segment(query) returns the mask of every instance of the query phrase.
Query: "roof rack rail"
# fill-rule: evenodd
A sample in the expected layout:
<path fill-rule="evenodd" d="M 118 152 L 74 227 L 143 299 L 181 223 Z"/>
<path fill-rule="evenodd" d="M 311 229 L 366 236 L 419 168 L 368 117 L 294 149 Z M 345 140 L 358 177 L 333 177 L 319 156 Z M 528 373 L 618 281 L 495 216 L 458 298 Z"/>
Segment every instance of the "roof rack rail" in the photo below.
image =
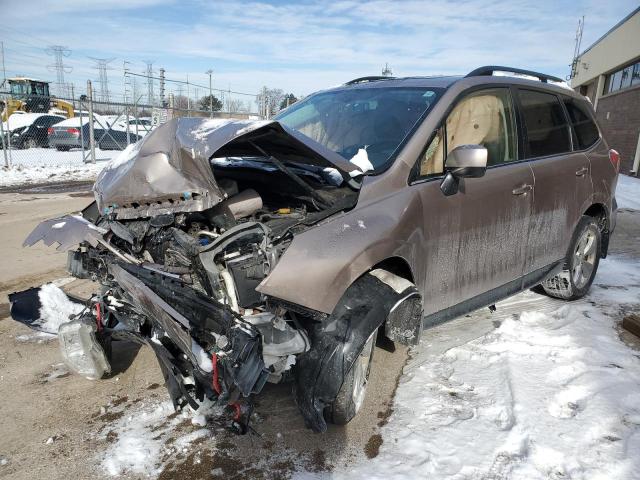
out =
<path fill-rule="evenodd" d="M 499 66 L 482 66 L 468 73 L 465 77 L 486 76 L 492 76 L 496 72 L 503 72 L 519 74 L 531 76 L 539 79 L 541 82 L 546 83 L 549 81 L 558 82 L 565 82 L 562 79 L 554 76 L 548 75 L 533 71 L 511 67 Z"/>
<path fill-rule="evenodd" d="M 367 76 L 363 77 L 357 78 L 356 79 L 346 82 L 345 85 L 350 85 L 374 81 L 395 79 L 397 77 L 381 76 Z"/>

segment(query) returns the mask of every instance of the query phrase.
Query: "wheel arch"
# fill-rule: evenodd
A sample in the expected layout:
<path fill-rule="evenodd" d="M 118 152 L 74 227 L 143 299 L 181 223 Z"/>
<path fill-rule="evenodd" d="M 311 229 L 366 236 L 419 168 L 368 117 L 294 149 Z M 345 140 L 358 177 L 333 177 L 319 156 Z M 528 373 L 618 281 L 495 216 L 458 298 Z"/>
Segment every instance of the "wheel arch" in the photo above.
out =
<path fill-rule="evenodd" d="M 601 203 L 594 203 L 586 209 L 583 214 L 584 216 L 588 216 L 596 219 L 601 235 L 601 257 L 606 258 L 608 250 L 610 235 L 610 216 L 606 206 Z"/>

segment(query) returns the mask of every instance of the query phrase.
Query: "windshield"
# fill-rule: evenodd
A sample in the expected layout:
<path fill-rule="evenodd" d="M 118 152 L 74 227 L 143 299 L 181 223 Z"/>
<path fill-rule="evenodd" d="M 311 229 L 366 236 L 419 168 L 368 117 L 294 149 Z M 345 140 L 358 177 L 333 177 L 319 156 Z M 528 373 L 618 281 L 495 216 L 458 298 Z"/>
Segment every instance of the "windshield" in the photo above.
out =
<path fill-rule="evenodd" d="M 412 131 L 417 122 L 435 104 L 441 89 L 408 87 L 375 88 L 359 88 L 322 92 L 311 96 L 294 105 L 275 117 L 279 122 L 302 133 L 347 159 L 352 159 L 363 147 L 374 170 L 381 170 L 392 160 L 398 148 Z"/>
<path fill-rule="evenodd" d="M 28 93 L 26 84 L 21 82 L 10 82 L 10 90 L 12 95 L 19 96 L 25 95 Z"/>

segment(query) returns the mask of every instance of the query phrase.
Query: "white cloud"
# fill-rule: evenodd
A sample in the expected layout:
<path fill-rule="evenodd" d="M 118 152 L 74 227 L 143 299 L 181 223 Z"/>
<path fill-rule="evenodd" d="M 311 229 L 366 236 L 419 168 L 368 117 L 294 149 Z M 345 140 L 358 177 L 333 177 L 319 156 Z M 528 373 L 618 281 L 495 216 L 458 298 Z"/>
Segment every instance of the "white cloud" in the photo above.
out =
<path fill-rule="evenodd" d="M 80 0 L 70 2 L 47 2 L 39 8 L 11 2 L 12 8 L 1 7 L 7 19 L 5 25 L 21 25 L 21 34 L 9 30 L 5 44 L 13 50 L 29 47 L 11 43 L 12 38 L 33 43 L 41 43 L 38 39 L 68 45 L 74 52 L 68 63 L 74 67 L 73 78 L 98 77 L 86 55 L 119 58 L 112 64 L 120 70 L 123 58 L 132 61 L 140 71 L 143 59 L 150 58 L 167 69 L 167 76 L 191 79 L 202 84 L 209 83 L 203 70 L 214 68 L 215 85 L 253 93 L 264 84 L 300 93 L 306 93 L 362 75 L 378 74 L 387 61 L 397 75 L 462 74 L 482 64 L 503 64 L 537 69 L 561 76 L 566 76 L 573 52 L 576 21 L 584 13 L 587 17 L 583 45 L 588 45 L 634 8 L 634 1 L 604 2 L 585 0 L 577 2 L 547 0 L 538 2 L 519 0 L 508 2 L 477 0 L 394 1 L 390 0 L 325 2 L 318 0 L 301 3 L 274 4 L 264 1 L 234 2 L 226 0 L 179 5 L 157 0 L 121 0 L 116 3 L 90 2 L 92 12 L 78 5 Z M 37 70 L 38 59 L 24 58 L 25 67 Z M 112 74 L 115 92 L 122 78 L 121 70 Z M 31 49 L 31 53 L 49 63 L 52 59 Z M 11 67 L 22 60 L 7 55 Z"/>

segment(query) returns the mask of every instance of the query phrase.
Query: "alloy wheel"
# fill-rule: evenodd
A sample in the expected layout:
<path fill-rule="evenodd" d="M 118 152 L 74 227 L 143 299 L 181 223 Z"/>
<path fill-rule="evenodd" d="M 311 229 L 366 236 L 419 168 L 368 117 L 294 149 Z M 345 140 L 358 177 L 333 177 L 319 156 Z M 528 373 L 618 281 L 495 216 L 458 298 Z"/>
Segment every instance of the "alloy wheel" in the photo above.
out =
<path fill-rule="evenodd" d="M 595 233 L 590 229 L 586 229 L 577 243 L 573 258 L 571 269 L 571 273 L 574 285 L 581 290 L 588 282 L 595 266 L 596 258 L 596 251 L 597 243 Z"/>

